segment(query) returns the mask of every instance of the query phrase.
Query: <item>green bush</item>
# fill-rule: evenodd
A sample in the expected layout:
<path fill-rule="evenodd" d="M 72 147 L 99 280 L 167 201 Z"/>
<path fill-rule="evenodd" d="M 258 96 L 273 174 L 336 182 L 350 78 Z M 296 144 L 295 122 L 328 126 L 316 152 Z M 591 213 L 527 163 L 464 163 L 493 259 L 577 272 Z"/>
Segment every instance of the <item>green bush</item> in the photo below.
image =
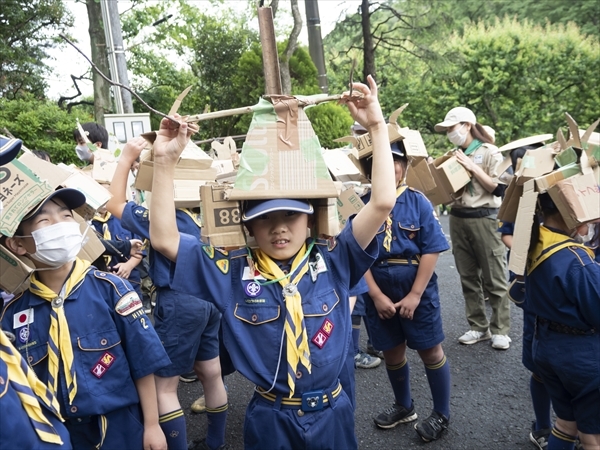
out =
<path fill-rule="evenodd" d="M 36 99 L 30 94 L 14 100 L 8 100 L 0 97 L 0 132 L 4 133 L 5 128 L 17 138 L 23 140 L 25 146 L 32 150 L 43 150 L 49 153 L 54 163 L 81 164 L 75 152 L 75 142 L 73 138 L 73 131 L 76 126 L 76 121 L 78 117 L 81 123 L 93 121 L 93 117 L 88 113 L 75 109 L 70 113 L 60 108 L 54 102 Z"/>

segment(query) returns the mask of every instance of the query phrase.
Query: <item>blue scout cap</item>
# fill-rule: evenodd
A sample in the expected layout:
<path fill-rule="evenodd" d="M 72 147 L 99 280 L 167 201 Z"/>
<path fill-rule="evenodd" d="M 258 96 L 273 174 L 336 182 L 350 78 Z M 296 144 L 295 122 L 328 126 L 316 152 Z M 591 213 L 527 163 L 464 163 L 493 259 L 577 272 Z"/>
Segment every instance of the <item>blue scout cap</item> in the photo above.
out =
<path fill-rule="evenodd" d="M 78 190 L 70 188 L 61 188 L 51 193 L 35 207 L 35 208 L 25 215 L 22 221 L 28 220 L 35 216 L 45 203 L 54 198 L 62 199 L 66 206 L 72 210 L 77 208 L 86 203 L 86 198 L 84 194 Z"/>
<path fill-rule="evenodd" d="M 401 149 L 399 145 L 399 141 L 397 141 L 390 144 L 392 153 L 394 155 L 403 158 L 407 157 L 406 156 L 403 150 L 404 149 Z"/>
<path fill-rule="evenodd" d="M 242 217 L 242 221 L 247 222 L 263 214 L 271 212 L 284 210 L 289 211 L 294 211 L 309 214 L 313 214 L 314 210 L 312 205 L 307 200 L 293 199 L 270 199 L 268 200 L 251 200 L 247 201 Z"/>
<path fill-rule="evenodd" d="M 13 160 L 21 149 L 22 141 L 18 139 L 11 139 L 0 137 L 0 167 L 8 163 Z"/>

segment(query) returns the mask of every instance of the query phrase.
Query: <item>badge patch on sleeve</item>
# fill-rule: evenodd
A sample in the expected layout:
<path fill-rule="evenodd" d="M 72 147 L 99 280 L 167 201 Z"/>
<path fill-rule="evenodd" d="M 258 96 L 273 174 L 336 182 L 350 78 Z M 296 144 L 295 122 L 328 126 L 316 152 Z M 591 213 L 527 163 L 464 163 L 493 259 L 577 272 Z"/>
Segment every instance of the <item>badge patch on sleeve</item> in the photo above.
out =
<path fill-rule="evenodd" d="M 110 367 L 111 367 L 115 360 L 115 358 L 110 352 L 105 352 L 96 364 L 91 370 L 93 375 L 100 379 Z"/>
<path fill-rule="evenodd" d="M 203 251 L 207 254 L 210 259 L 213 259 L 215 254 L 214 251 L 215 251 L 214 247 L 206 245 L 202 247 Z"/>
<path fill-rule="evenodd" d="M 142 308 L 142 302 L 138 295 L 135 291 L 131 291 L 124 295 L 117 303 L 115 307 L 115 311 L 122 316 L 127 316 L 136 311 Z"/>
<path fill-rule="evenodd" d="M 220 259 L 215 262 L 216 265 L 220 270 L 223 274 L 227 274 L 229 269 L 229 260 L 227 259 Z"/>

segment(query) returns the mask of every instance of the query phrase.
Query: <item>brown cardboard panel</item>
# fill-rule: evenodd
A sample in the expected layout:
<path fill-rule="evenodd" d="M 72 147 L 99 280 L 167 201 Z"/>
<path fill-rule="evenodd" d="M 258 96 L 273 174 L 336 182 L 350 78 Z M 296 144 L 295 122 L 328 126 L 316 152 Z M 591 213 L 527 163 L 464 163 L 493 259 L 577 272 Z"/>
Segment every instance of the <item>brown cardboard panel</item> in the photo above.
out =
<path fill-rule="evenodd" d="M 526 264 L 530 241 L 538 194 L 535 190 L 535 184 L 534 180 L 529 180 L 524 184 L 522 197 L 520 198 L 513 236 L 513 243 L 510 254 L 508 268 L 516 274 L 522 276 L 525 272 Z"/>
<path fill-rule="evenodd" d="M 338 215 L 337 215 L 340 228 L 344 228 L 351 215 L 356 214 L 366 205 L 356 193 L 353 188 L 343 190 L 339 198 L 335 199 Z"/>
<path fill-rule="evenodd" d="M 206 184 L 200 187 L 202 222 L 202 237 L 205 242 L 217 247 L 240 247 L 246 245 L 246 240 L 241 218 L 241 209 L 240 202 L 227 199 L 226 192 L 232 186 L 220 185 L 214 184 Z"/>
<path fill-rule="evenodd" d="M 600 218 L 600 167 L 596 167 L 592 172 L 574 176 L 558 182 L 549 188 L 548 192 L 554 202 L 559 210 L 566 224 L 570 228 L 574 228 L 580 224 Z"/>
<path fill-rule="evenodd" d="M 499 221 L 515 223 L 517 215 L 520 199 L 523 193 L 523 185 L 517 184 L 517 179 L 513 177 L 505 192 L 505 196 L 500 207 L 497 217 Z"/>

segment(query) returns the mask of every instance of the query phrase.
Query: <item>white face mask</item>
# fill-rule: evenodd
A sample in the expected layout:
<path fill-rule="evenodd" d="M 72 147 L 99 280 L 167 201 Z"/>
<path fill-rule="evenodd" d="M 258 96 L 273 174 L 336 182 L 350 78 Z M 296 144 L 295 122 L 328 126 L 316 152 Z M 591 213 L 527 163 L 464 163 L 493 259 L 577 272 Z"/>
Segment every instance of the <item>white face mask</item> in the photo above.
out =
<path fill-rule="evenodd" d="M 84 238 L 81 233 L 79 223 L 73 222 L 60 222 L 55 224 L 33 231 L 31 235 L 34 240 L 36 247 L 36 252 L 29 255 L 35 260 L 51 267 L 57 268 L 67 263 L 75 260 L 83 245 Z"/>
<path fill-rule="evenodd" d="M 466 124 L 462 124 L 458 129 L 451 131 L 447 132 L 447 136 L 450 142 L 458 147 L 462 146 L 466 140 L 467 136 L 467 133 L 463 134 L 460 133 L 460 131 L 464 126 Z"/>
<path fill-rule="evenodd" d="M 586 235 L 580 235 L 576 229 L 574 233 L 573 233 L 571 237 L 581 244 L 585 244 L 591 241 L 595 235 L 596 228 L 596 224 L 594 223 L 589 223 L 587 224 L 588 230 Z"/>

